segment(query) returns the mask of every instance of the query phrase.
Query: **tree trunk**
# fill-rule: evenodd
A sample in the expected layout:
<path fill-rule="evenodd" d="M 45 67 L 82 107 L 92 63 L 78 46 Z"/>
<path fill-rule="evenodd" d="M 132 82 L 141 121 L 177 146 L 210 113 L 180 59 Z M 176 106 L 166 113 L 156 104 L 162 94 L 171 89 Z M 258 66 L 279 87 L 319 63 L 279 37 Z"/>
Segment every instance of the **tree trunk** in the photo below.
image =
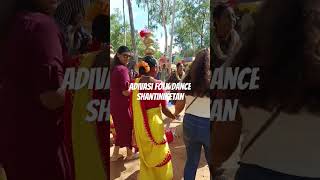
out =
<path fill-rule="evenodd" d="M 150 23 L 149 10 L 149 4 L 148 0 L 146 0 L 147 7 L 148 17 L 148 29 L 150 29 Z"/>
<path fill-rule="evenodd" d="M 132 9 L 131 0 L 127 0 L 128 7 L 129 13 L 130 22 L 131 32 L 131 38 L 132 46 L 134 53 L 134 59 L 137 63 L 138 60 L 137 51 L 135 37 L 135 31 L 133 17 Z"/>
<path fill-rule="evenodd" d="M 194 58 L 195 54 L 195 47 L 194 40 L 193 33 L 191 30 L 190 35 L 192 44 L 193 56 Z"/>
<path fill-rule="evenodd" d="M 124 35 L 124 44 L 126 47 L 126 27 L 125 12 L 125 0 L 123 0 L 123 21 Z"/>
<path fill-rule="evenodd" d="M 204 27 L 205 19 L 206 15 L 204 13 L 203 16 L 204 17 L 202 22 L 201 31 L 201 36 L 200 34 L 201 38 L 201 46 L 199 47 L 203 48 L 204 43 L 203 45 L 204 31 Z"/>
<path fill-rule="evenodd" d="M 165 35 L 165 49 L 164 50 L 167 57 L 168 57 L 168 50 L 167 47 L 168 49 L 167 41 L 168 37 L 167 39 L 167 29 L 166 24 L 163 24 Z"/>
<path fill-rule="evenodd" d="M 165 15 L 164 6 L 165 0 L 161 0 L 160 3 L 161 1 L 161 13 L 162 21 L 162 25 L 164 29 L 165 37 L 165 45 L 164 52 L 165 50 L 164 55 L 165 53 L 168 58 L 167 49 L 168 45 L 167 44 L 167 34 L 166 19 Z"/>
<path fill-rule="evenodd" d="M 170 63 L 174 63 L 172 62 L 172 58 L 173 42 L 174 28 L 175 12 L 175 8 L 176 0 L 174 0 L 173 3 L 173 11 L 172 18 L 171 31 L 170 44 L 169 57 Z"/>

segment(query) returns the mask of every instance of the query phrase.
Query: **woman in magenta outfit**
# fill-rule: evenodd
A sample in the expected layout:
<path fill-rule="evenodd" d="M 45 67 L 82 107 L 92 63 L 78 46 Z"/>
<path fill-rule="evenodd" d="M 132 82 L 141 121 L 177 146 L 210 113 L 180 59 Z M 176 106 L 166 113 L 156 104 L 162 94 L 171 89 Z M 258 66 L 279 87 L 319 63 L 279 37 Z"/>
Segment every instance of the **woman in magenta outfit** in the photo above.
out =
<path fill-rule="evenodd" d="M 7 38 L 1 53 L 1 62 L 3 66 L 3 81 L 2 88 L 0 92 L 0 162 L 5 170 L 8 180 L 63 180 L 70 179 L 68 173 L 66 161 L 60 161 L 65 158 L 63 144 L 63 129 L 61 108 L 64 100 L 61 92 L 60 86 L 63 80 L 64 69 L 63 67 L 66 50 L 63 45 L 63 38 L 54 20 L 51 16 L 54 12 L 57 6 L 57 0 L 24 0 L 22 1 L 16 1 L 17 6 L 10 22 L 6 27 L 8 27 Z"/>
<path fill-rule="evenodd" d="M 114 58 L 114 65 L 111 71 L 110 94 L 110 109 L 114 124 L 116 133 L 116 138 L 114 151 L 110 161 L 115 161 L 122 157 L 119 153 L 119 148 L 126 147 L 127 149 L 127 159 L 131 159 L 134 157 L 132 151 L 132 136 L 133 124 L 132 115 L 129 109 L 130 102 L 129 101 L 130 97 L 129 96 L 130 94 L 128 90 L 130 81 L 129 72 L 127 66 L 131 53 L 128 47 L 124 46 L 120 46 Z"/>

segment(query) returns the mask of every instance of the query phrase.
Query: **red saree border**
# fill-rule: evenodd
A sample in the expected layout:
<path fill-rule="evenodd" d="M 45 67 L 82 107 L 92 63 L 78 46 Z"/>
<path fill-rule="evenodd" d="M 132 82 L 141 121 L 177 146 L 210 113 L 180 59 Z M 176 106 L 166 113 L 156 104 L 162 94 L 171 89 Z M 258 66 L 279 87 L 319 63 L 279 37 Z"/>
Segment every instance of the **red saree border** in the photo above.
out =
<path fill-rule="evenodd" d="M 144 126 L 147 134 L 149 138 L 154 145 L 163 145 L 167 143 L 168 142 L 164 139 L 160 142 L 159 143 L 157 142 L 156 141 L 152 135 L 152 133 L 149 125 L 147 113 L 143 102 L 141 100 L 140 103 L 138 104 L 140 104 L 143 116 Z M 133 81 L 136 83 L 137 83 L 138 78 Z"/>
<path fill-rule="evenodd" d="M 171 161 L 172 157 L 170 151 L 168 151 L 165 158 L 161 163 L 156 166 L 157 167 L 161 167 L 165 165 Z"/>
<path fill-rule="evenodd" d="M 73 94 L 70 90 L 66 90 L 65 95 L 64 114 L 63 120 L 64 126 L 64 140 L 63 142 L 65 150 L 64 148 L 64 150 L 67 155 L 64 160 L 64 167 L 70 169 L 65 169 L 65 171 L 69 171 L 71 178 L 70 176 L 70 180 L 74 180 L 75 178 L 75 173 L 74 156 L 73 152 L 72 135 L 72 119 L 73 99 Z"/>
<path fill-rule="evenodd" d="M 153 143 L 153 144 L 158 145 L 163 145 L 167 143 L 168 142 L 164 139 L 160 142 L 159 143 L 155 141 L 154 136 L 153 138 L 152 133 L 149 125 L 147 113 L 143 102 L 140 101 L 140 105 L 142 110 L 144 123 L 145 128 L 148 136 Z"/>

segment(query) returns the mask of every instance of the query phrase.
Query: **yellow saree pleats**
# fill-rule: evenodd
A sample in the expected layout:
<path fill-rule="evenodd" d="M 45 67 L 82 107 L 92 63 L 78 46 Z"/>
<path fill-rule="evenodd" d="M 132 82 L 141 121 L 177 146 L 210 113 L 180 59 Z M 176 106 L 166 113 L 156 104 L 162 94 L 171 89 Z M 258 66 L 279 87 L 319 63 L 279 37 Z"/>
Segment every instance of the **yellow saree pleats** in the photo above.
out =
<path fill-rule="evenodd" d="M 166 140 L 163 121 L 160 107 L 146 110 L 143 103 L 136 98 L 139 92 L 138 90 L 133 90 L 131 102 L 132 102 L 132 106 L 134 122 L 134 128 L 136 141 L 139 149 L 140 163 L 140 169 L 139 180 L 173 180 L 173 172 L 171 160 L 171 156 L 168 144 Z M 138 83 L 140 79 L 136 79 L 136 83 Z"/>
<path fill-rule="evenodd" d="M 107 180 L 107 175 L 104 168 L 103 159 L 99 147 L 99 143 L 97 137 L 97 132 L 96 123 L 92 122 L 86 122 L 85 118 L 89 113 L 86 108 L 87 103 L 92 99 L 92 94 L 88 88 L 89 87 L 85 87 L 75 92 L 72 113 L 72 136 L 73 150 L 75 169 L 75 179 L 78 180 Z M 92 66 L 97 54 L 98 53 L 89 53 L 83 55 L 81 59 L 80 68 L 89 68 Z"/>

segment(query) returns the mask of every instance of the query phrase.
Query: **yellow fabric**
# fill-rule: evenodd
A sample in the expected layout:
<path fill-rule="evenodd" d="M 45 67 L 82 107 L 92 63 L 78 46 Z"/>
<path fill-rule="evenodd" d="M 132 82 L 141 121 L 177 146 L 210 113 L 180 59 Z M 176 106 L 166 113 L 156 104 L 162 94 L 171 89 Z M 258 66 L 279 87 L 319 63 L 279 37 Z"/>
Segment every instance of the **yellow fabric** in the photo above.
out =
<path fill-rule="evenodd" d="M 5 172 L 0 163 L 0 180 L 7 180 Z"/>
<path fill-rule="evenodd" d="M 112 127 L 111 126 L 114 126 L 113 120 L 111 114 L 110 116 L 110 123 L 111 127 L 110 125 L 110 131 L 115 137 L 116 134 L 115 129 L 116 128 Z"/>
<path fill-rule="evenodd" d="M 132 99 L 132 103 L 134 123 L 134 128 L 136 141 L 139 149 L 140 165 L 140 173 L 137 180 L 173 180 L 173 172 L 171 160 L 165 165 L 160 167 L 155 167 L 162 163 L 170 152 L 169 147 L 167 143 L 161 145 L 157 145 L 151 141 L 151 139 L 148 135 L 147 131 L 144 124 L 143 115 L 143 111 L 141 107 L 140 103 L 137 99 L 138 90 L 133 90 Z M 152 136 L 157 144 L 165 139 L 164 127 L 162 117 L 161 111 L 160 107 L 146 110 L 149 124 Z M 140 81 L 137 79 L 137 83 Z"/>
<path fill-rule="evenodd" d="M 104 169 L 104 165 L 99 147 L 99 143 L 97 137 L 96 124 L 92 122 L 86 122 L 85 118 L 89 112 L 87 111 L 86 106 L 92 98 L 90 90 L 85 86 L 85 87 L 75 92 L 74 99 L 72 114 L 72 138 L 74 155 L 75 167 L 75 174 L 76 180 L 107 180 L 107 175 Z M 97 53 L 89 53 L 82 56 L 80 68 L 90 68 L 95 60 Z"/>

